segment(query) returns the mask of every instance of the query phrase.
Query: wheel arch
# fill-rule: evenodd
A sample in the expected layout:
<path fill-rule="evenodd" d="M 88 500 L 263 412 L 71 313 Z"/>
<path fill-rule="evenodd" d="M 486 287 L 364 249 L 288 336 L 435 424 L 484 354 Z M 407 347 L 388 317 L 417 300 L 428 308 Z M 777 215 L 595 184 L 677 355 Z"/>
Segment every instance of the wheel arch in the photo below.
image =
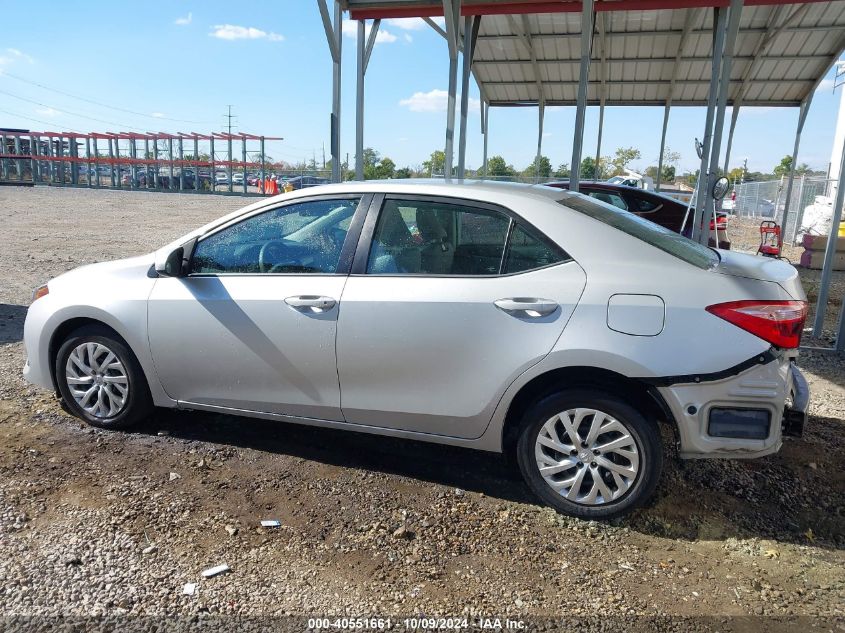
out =
<path fill-rule="evenodd" d="M 104 328 L 114 334 L 119 340 L 123 344 L 130 350 L 137 360 L 138 354 L 121 334 L 110 325 L 100 320 L 90 317 L 77 316 L 66 320 L 60 323 L 54 330 L 51 336 L 48 349 L 48 357 L 50 374 L 54 390 L 58 392 L 58 385 L 56 375 L 56 357 L 63 343 L 73 331 L 85 326 L 96 326 Z M 148 385 L 149 383 L 149 377 L 145 375 Z"/>
<path fill-rule="evenodd" d="M 670 409 L 658 390 L 642 381 L 628 377 L 608 369 L 589 366 L 572 366 L 552 369 L 534 377 L 520 388 L 509 404 L 502 428 L 501 443 L 503 453 L 513 455 L 523 421 L 523 414 L 531 404 L 544 397 L 568 388 L 591 388 L 612 393 L 626 400 L 644 416 L 670 425 L 676 437 L 678 433 L 677 423 Z"/>

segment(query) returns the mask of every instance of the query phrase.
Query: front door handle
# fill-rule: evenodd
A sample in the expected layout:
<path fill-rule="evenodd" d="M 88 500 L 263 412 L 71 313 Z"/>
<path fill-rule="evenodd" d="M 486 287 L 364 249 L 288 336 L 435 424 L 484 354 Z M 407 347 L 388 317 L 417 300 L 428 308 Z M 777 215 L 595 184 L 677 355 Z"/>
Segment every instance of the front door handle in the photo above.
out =
<path fill-rule="evenodd" d="M 337 304 L 336 300 L 330 297 L 311 295 L 302 295 L 298 296 L 293 296 L 285 298 L 285 303 L 294 308 L 299 309 L 304 309 L 316 313 L 327 311 L 333 308 Z"/>
<path fill-rule="evenodd" d="M 514 316 L 525 316 L 533 318 L 537 318 L 550 315 L 557 310 L 559 306 L 556 302 L 549 300 L 537 298 L 506 298 L 494 301 L 495 306 L 505 312 Z"/>

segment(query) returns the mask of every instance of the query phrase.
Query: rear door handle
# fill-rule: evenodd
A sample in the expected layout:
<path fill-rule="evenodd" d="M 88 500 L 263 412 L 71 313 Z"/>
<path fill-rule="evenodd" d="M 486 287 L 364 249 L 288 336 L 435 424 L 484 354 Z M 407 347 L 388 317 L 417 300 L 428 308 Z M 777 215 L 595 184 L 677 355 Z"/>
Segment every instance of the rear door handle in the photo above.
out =
<path fill-rule="evenodd" d="M 313 312 L 323 312 L 331 309 L 337 304 L 336 300 L 330 297 L 311 295 L 302 295 L 298 296 L 293 296 L 285 298 L 285 303 L 294 308 L 299 309 L 304 309 Z"/>
<path fill-rule="evenodd" d="M 556 311 L 559 306 L 556 302 L 549 300 L 537 298 L 506 298 L 494 301 L 495 306 L 505 312 L 514 316 L 525 316 L 533 318 L 537 318 L 549 315 Z"/>

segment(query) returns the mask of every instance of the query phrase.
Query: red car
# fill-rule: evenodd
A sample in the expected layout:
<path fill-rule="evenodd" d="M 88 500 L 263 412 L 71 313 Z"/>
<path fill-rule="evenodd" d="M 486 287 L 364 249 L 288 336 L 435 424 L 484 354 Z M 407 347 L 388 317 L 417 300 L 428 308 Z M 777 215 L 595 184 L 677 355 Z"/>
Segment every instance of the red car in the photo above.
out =
<path fill-rule="evenodd" d="M 687 205 L 671 197 L 651 191 L 612 183 L 587 181 L 579 183 L 579 192 L 633 213 L 680 234 L 687 209 Z M 719 248 L 730 249 L 730 244 L 726 235 L 728 217 L 726 213 L 718 212 L 715 230 L 719 233 Z M 569 190 L 569 181 L 545 183 L 549 186 Z M 691 232 L 692 218 L 690 216 L 683 234 L 689 236 Z M 716 246 L 715 241 L 711 239 L 711 246 Z M 714 230 L 712 220 L 710 230 Z"/>

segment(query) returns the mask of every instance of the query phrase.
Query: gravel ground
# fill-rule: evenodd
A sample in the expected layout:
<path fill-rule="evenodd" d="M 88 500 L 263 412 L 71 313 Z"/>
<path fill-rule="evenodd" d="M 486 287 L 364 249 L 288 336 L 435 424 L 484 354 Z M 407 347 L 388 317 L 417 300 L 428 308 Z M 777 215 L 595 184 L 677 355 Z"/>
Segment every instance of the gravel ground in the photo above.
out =
<path fill-rule="evenodd" d="M 52 189 L 0 189 L 0 553 L 0 615 L 135 616 L 410 615 L 543 617 L 552 616 L 590 617 L 596 630 L 655 616 L 720 619 L 661 620 L 665 630 L 735 630 L 739 622 L 760 630 L 804 616 L 833 618 L 840 626 L 845 615 L 845 462 L 845 364 L 840 356 L 806 353 L 799 359 L 814 392 L 805 438 L 787 441 L 778 455 L 753 461 L 668 462 L 655 502 L 626 519 L 607 524 L 568 519 L 538 505 L 524 489 L 518 474 L 499 456 L 454 448 L 204 413 L 161 412 L 135 433 L 113 433 L 90 429 L 62 412 L 52 396 L 23 383 L 21 329 L 32 287 L 81 264 L 147 252 L 194 227 L 242 205 L 236 197 Z M 213 578 L 201 578 L 201 570 L 225 562 L 232 571 Z M 280 519 L 281 528 L 260 528 L 260 519 Z M 195 595 L 182 595 L 185 583 L 198 583 Z M 778 619 L 724 620 L 748 615 Z"/>

